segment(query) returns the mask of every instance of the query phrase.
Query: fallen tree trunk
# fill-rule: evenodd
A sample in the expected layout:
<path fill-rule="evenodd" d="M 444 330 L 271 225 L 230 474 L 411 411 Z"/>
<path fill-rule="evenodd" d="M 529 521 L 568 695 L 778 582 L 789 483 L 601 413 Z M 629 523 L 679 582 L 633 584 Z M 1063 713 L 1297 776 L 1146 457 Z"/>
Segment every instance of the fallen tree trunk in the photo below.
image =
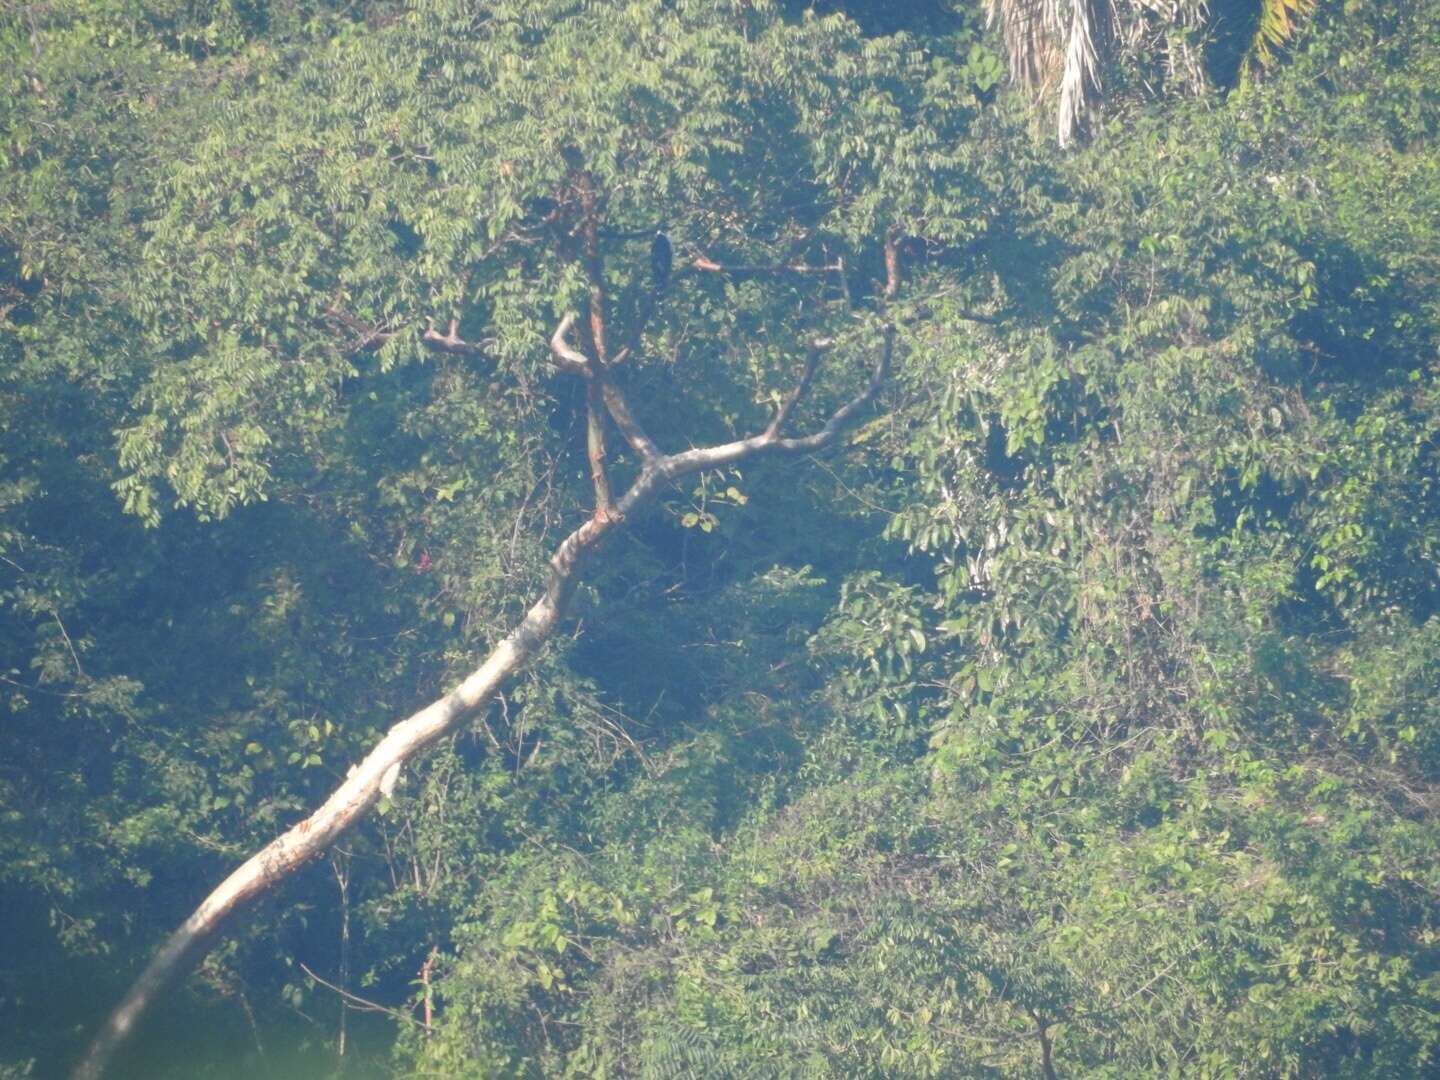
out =
<path fill-rule="evenodd" d="M 830 338 L 807 342 L 805 367 L 798 382 L 761 432 L 745 439 L 663 455 L 633 416 L 605 361 L 602 335 L 590 334 L 594 355 L 586 355 L 567 341 L 577 315 L 563 319 L 550 342 L 556 367 L 586 379 L 589 385 L 589 455 L 596 496 L 596 512 L 564 539 L 551 558 L 545 593 L 483 663 L 451 692 L 409 717 L 396 723 L 319 809 L 268 844 L 229 875 L 169 937 L 103 1025 L 72 1074 L 74 1080 L 97 1080 L 155 1001 L 205 955 L 240 908 L 275 888 L 328 848 L 359 821 L 392 786 L 400 768 L 485 705 L 548 641 L 565 613 L 588 556 L 632 514 L 650 502 L 662 487 L 682 476 L 766 454 L 798 454 L 822 449 L 873 400 L 889 372 L 895 339 L 894 325 L 883 324 L 878 355 L 866 385 L 811 434 L 787 438 L 783 429 L 810 388 L 821 356 L 834 346 Z M 640 460 L 640 473 L 621 498 L 612 500 L 606 470 L 602 412 L 607 413 Z M 893 243 L 887 245 L 886 300 L 897 294 L 899 278 Z"/>

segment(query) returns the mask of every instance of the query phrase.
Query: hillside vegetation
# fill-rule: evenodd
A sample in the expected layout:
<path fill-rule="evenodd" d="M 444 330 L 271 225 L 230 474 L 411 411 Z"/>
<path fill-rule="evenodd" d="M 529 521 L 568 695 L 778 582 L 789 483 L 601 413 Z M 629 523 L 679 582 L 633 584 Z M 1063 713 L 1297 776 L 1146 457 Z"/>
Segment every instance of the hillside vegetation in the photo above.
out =
<path fill-rule="evenodd" d="M 1116 3 L 1089 69 L 1065 75 L 1069 22 L 1023 72 L 1011 2 L 782 4 L 764 0 L 223 0 L 41 0 L 0 11 L 0 1078 L 62 1076 L 161 942 L 235 866 L 320 805 L 391 724 L 443 693 L 501 643 L 544 589 L 550 552 L 578 527 L 644 471 L 644 447 L 606 416 L 599 377 L 566 366 L 553 341 L 562 320 L 663 452 L 728 443 L 781 418 L 800 435 L 843 415 L 817 453 L 767 451 L 678 478 L 614 528 L 546 648 L 459 730 L 413 761 L 360 827 L 246 913 L 124 1047 L 111 1075 L 145 1077 L 1425 1077 L 1440 1062 L 1440 2 Z M 674 244 L 668 283 L 650 268 L 656 230 Z"/>

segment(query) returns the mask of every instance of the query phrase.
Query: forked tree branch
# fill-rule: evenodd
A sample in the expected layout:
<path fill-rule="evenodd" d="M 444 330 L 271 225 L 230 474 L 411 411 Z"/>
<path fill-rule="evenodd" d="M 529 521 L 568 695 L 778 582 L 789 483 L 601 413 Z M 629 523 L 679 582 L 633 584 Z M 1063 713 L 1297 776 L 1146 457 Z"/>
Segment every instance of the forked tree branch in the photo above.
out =
<path fill-rule="evenodd" d="M 882 340 L 871 376 L 861 391 L 834 412 L 818 430 L 804 436 L 786 437 L 774 425 L 774 421 L 758 434 L 725 444 L 693 449 L 663 457 L 657 462 L 658 467 L 668 471 L 671 478 L 697 471 L 728 466 L 746 458 L 767 453 L 789 454 L 819 451 L 833 442 L 843 428 L 874 400 L 890 371 L 895 337 L 895 328 L 887 323 L 881 330 Z"/>
<path fill-rule="evenodd" d="M 359 353 L 377 350 L 405 331 L 378 326 L 372 326 L 341 308 L 333 304 L 324 310 L 324 314 L 354 334 L 356 338 L 348 347 L 348 352 Z M 421 345 L 432 351 L 481 357 L 485 356 L 487 347 L 493 347 L 493 342 L 470 342 L 461 337 L 458 332 L 459 320 L 452 317 L 447 332 L 437 331 L 433 317 L 424 318 L 425 328 L 421 335 Z"/>
<path fill-rule="evenodd" d="M 447 332 L 443 334 L 435 329 L 433 318 L 426 317 L 426 329 L 422 335 L 422 345 L 435 351 L 467 355 L 484 355 L 484 347 L 479 344 L 467 341 L 458 335 L 458 319 L 452 317 Z"/>
<path fill-rule="evenodd" d="M 569 335 L 577 319 L 576 313 L 571 312 L 563 318 L 551 338 L 551 351 L 557 367 L 575 373 L 599 386 L 602 401 L 622 435 L 644 462 L 660 457 L 659 450 L 629 409 L 628 403 L 616 386 L 608 369 L 602 369 L 569 343 Z"/>
<path fill-rule="evenodd" d="M 883 325 L 878 356 L 866 385 L 812 433 L 787 437 L 782 430 L 810 389 L 820 357 L 832 348 L 831 341 L 811 341 L 802 377 L 775 415 L 757 435 L 724 444 L 663 455 L 636 421 L 623 394 L 602 365 L 570 345 L 567 338 L 578 316 L 566 314 L 550 339 L 552 354 L 558 369 L 585 378 L 642 461 L 638 474 L 628 490 L 608 507 L 602 496 L 598 509 L 562 541 L 550 559 L 544 590 L 512 632 L 454 690 L 407 718 L 396 722 L 318 810 L 271 841 L 223 880 L 167 939 L 104 1024 L 73 1072 L 73 1080 L 97 1080 L 156 1000 L 206 954 L 234 916 L 248 904 L 275 889 L 357 824 L 385 793 L 399 769 L 488 704 L 507 680 L 521 670 L 550 639 L 566 611 L 587 559 L 618 526 L 676 479 L 697 471 L 724 466 L 762 454 L 811 452 L 831 444 L 845 425 L 874 400 L 890 369 L 896 332 L 889 319 Z M 887 258 L 890 271 L 884 297 L 892 300 L 899 287 L 898 260 Z M 598 417 L 599 408 L 591 397 L 590 414 Z"/>
<path fill-rule="evenodd" d="M 572 311 L 564 317 L 551 337 L 550 344 L 553 360 L 558 368 L 588 379 L 593 376 L 589 359 L 582 353 L 569 344 L 568 337 L 577 317 Z"/>
<path fill-rule="evenodd" d="M 568 337 L 577 316 L 572 312 L 563 319 L 552 336 L 550 341 L 552 358 L 558 368 L 572 372 L 586 380 L 587 442 L 587 457 L 591 470 L 591 477 L 596 497 L 596 515 L 608 517 L 614 513 L 614 501 L 609 482 L 606 464 L 607 456 L 604 427 L 604 367 L 596 358 L 589 357 L 569 344 Z"/>

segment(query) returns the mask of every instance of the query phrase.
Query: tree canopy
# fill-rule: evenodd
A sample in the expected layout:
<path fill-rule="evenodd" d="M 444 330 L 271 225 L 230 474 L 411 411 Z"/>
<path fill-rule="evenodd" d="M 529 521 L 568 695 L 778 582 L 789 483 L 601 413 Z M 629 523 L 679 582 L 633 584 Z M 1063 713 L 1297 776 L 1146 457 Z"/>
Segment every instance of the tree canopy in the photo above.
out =
<path fill-rule="evenodd" d="M 150 954 L 227 872 L 322 804 L 391 724 L 444 691 L 505 640 L 545 588 L 556 544 L 617 500 L 649 461 L 605 386 L 666 455 L 843 418 L 820 453 L 761 453 L 674 477 L 620 524 L 531 666 L 402 776 L 369 818 L 231 931 L 117 1063 L 117 1075 L 350 1074 L 476 1076 L 1420 1076 L 1440 1057 L 1440 200 L 1440 5 L 1122 4 L 1096 45 L 1098 88 L 1057 147 L 1051 38 L 1015 36 L 1032 7 L 1050 34 L 1066 5 L 772 3 L 768 0 L 428 0 L 362 3 L 45 0 L 0 15 L 0 750 L 0 1076 L 61 1075 Z M 657 288 L 649 253 L 657 229 L 674 245 L 671 280 Z M 605 378 L 565 367 L 569 341 Z"/>

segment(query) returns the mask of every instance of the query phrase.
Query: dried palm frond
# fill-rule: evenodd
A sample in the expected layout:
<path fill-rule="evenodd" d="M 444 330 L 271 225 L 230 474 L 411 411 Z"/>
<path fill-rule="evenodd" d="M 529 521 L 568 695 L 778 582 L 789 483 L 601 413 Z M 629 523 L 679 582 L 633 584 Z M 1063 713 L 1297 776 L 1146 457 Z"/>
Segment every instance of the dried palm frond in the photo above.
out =
<path fill-rule="evenodd" d="M 1066 48 L 1057 119 L 1057 137 L 1061 146 L 1065 146 L 1079 133 L 1092 109 L 1098 104 L 1101 94 L 1100 64 L 1095 35 L 1104 29 L 1108 6 L 1107 0 L 1073 0 L 1070 26 Z"/>
<path fill-rule="evenodd" d="M 1053 92 L 1057 101 L 1056 132 L 1061 146 L 1070 143 L 1091 123 L 1102 97 L 1102 74 L 1109 64 L 1134 69 L 1121 74 L 1120 85 L 1142 86 L 1151 96 L 1165 90 L 1196 94 L 1204 90 L 1206 79 L 1203 52 L 1208 11 L 1207 0 L 985 0 L 989 22 L 1000 27 L 1012 80 L 1048 100 Z M 1254 0 L 1309 8 L 1316 0 Z"/>
<path fill-rule="evenodd" d="M 986 0 L 989 21 L 1000 26 L 1012 79 L 1043 96 L 1059 86 L 1058 136 L 1062 145 L 1071 142 L 1100 98 L 1100 51 L 1097 45 L 1109 31 L 1112 11 L 1111 0 Z"/>
<path fill-rule="evenodd" d="M 1210 12 L 1207 0 L 1128 0 L 1127 9 L 1114 23 L 1115 35 L 1114 52 L 1138 77 L 1138 81 L 1152 95 L 1162 92 L 1162 86 L 1151 82 L 1149 75 L 1157 63 L 1165 91 L 1199 95 L 1208 84 L 1204 56 Z"/>
<path fill-rule="evenodd" d="M 1061 4 L 1066 0 L 987 0 L 987 15 L 990 26 L 999 23 L 1012 79 L 1031 89 L 1039 89 L 1050 82 L 1056 54 L 1055 37 L 1061 27 Z"/>

